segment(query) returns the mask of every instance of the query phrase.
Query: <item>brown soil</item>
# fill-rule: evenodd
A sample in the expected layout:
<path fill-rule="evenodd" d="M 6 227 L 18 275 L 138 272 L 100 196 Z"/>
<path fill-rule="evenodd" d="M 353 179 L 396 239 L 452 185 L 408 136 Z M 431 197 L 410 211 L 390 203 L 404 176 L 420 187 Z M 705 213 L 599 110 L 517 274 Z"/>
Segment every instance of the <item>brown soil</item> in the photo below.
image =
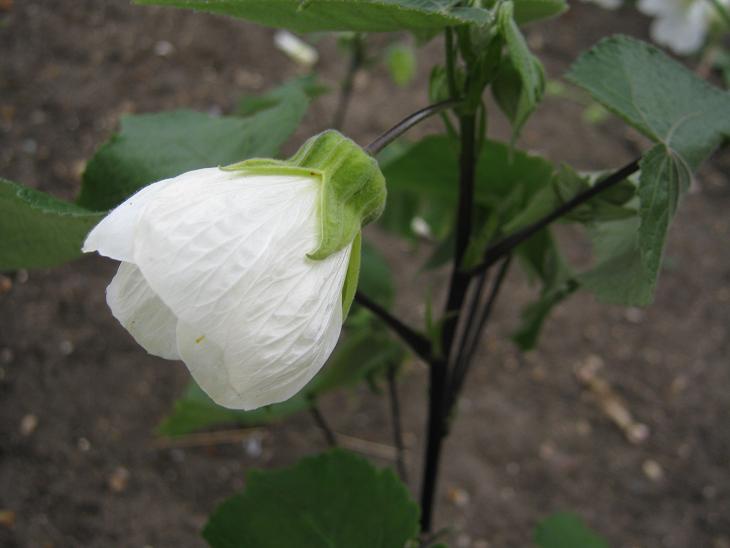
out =
<path fill-rule="evenodd" d="M 723 175 L 730 163 L 727 154 L 702 169 L 695 191 L 686 198 L 671 234 L 666 265 L 654 305 L 643 311 L 601 305 L 582 293 L 559 308 L 548 324 L 538 351 L 521 357 L 507 340 L 521 305 L 534 294 L 519 276 L 509 282 L 479 356 L 445 454 L 438 511 L 438 524 L 455 526 L 452 546 L 528 546 L 535 521 L 556 510 L 575 510 L 617 547 L 730 547 L 730 391 L 730 261 L 728 257 L 730 190 Z M 16 276 L 12 289 L 0 296 L 0 512 L 0 546 L 202 546 L 198 531 L 215 504 L 242 487 L 247 468 L 290 464 L 303 454 L 324 449 L 322 437 L 307 415 L 264 430 L 242 443 L 170 449 L 154 448 L 154 428 L 187 382 L 185 367 L 147 356 L 112 318 L 102 296 L 116 265 L 94 256 L 63 267 Z M 296 67 L 272 47 L 272 32 L 241 22 L 187 12 L 130 6 L 126 0 L 23 0 L 0 17 L 0 175 L 70 199 L 77 192 L 83 163 L 114 129 L 120 114 L 183 107 L 229 111 L 243 93 L 256 92 L 296 74 Z M 592 127 L 581 123 L 579 105 L 551 98 L 527 128 L 522 145 L 584 168 L 617 167 L 636 154 L 637 138 L 616 121 Z M 610 14 L 578 3 L 566 18 L 532 28 L 529 39 L 540 51 L 552 76 L 560 75 L 579 49 L 614 31 L 644 36 L 647 22 L 629 9 Z M 347 127 L 354 138 L 364 142 L 425 102 L 424 83 L 429 65 L 440 57 L 439 43 L 422 51 L 419 81 L 407 89 L 395 89 L 381 68 L 359 79 Z M 385 401 L 364 391 L 332 395 L 322 405 L 338 433 L 390 444 Z M 604 360 L 600 375 L 612 384 L 637 420 L 649 426 L 650 437 L 640 445 L 628 442 L 576 380 L 572 369 L 594 356 Z M 413 363 L 401 384 L 413 487 L 417 486 L 426 379 L 422 366 Z M 416 282 L 410 248 L 374 233 L 401 279 L 400 310 L 413 322 L 419 321 L 424 280 Z M 328 125 L 335 99 L 332 95 L 316 103 L 295 141 Z M 345 66 L 331 38 L 322 40 L 324 78 L 336 83 Z M 495 114 L 493 134 L 506 135 L 506 123 Z M 583 244 L 566 234 L 570 250 L 580 256 Z M 173 46 L 168 55 L 160 55 L 164 41 Z"/>

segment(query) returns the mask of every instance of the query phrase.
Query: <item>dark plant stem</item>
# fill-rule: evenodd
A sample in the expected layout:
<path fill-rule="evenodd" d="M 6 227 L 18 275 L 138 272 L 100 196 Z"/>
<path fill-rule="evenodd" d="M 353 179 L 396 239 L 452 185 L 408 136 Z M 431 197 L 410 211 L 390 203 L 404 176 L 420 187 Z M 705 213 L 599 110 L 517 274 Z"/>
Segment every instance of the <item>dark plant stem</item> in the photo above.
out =
<path fill-rule="evenodd" d="M 337 443 L 335 435 L 333 431 L 329 425 L 316 404 L 312 402 L 310 408 L 310 412 L 315 422 L 322 432 L 327 444 L 331 447 L 336 447 Z"/>
<path fill-rule="evenodd" d="M 362 66 L 365 58 L 364 38 L 359 34 L 355 34 L 352 40 L 350 55 L 350 61 L 347 72 L 340 88 L 338 103 L 333 121 L 333 127 L 338 130 L 342 129 L 351 100 L 354 82 L 358 72 Z"/>
<path fill-rule="evenodd" d="M 461 358 L 455 363 L 447 396 L 447 413 L 450 414 L 459 397 L 470 368 L 477 347 L 492 312 L 510 265 L 512 256 L 508 255 L 503 261 L 496 276 L 489 295 L 479 318 L 473 325 L 466 325 L 472 328 L 469 338 L 464 337 L 462 341 Z"/>
<path fill-rule="evenodd" d="M 402 481 L 408 483 L 407 471 L 405 463 L 405 448 L 403 440 L 402 431 L 401 414 L 396 375 L 398 369 L 394 366 L 390 366 L 387 371 L 387 376 L 391 417 L 394 442 L 396 450 L 396 469 Z"/>
<path fill-rule="evenodd" d="M 430 341 L 424 336 L 408 326 L 362 292 L 358 291 L 355 296 L 355 302 L 367 309 L 379 318 L 404 340 L 418 356 L 428 363 L 431 359 L 432 354 Z"/>
<path fill-rule="evenodd" d="M 429 532 L 432 527 L 433 510 L 436 493 L 440 457 L 444 438 L 447 431 L 446 400 L 446 390 L 449 378 L 448 364 L 454 337 L 466 294 L 469 286 L 470 276 L 462 270 L 461 265 L 471 236 L 474 184 L 476 159 L 475 136 L 475 115 L 460 115 L 461 148 L 460 155 L 460 173 L 459 202 L 457 214 L 456 245 L 453 267 L 445 310 L 441 336 L 441 356 L 431 362 L 429 381 L 429 402 L 426 449 L 421 496 L 421 532 Z"/>
<path fill-rule="evenodd" d="M 597 195 L 603 191 L 617 184 L 639 170 L 639 161 L 638 158 L 597 183 L 587 190 L 575 196 L 538 221 L 504 238 L 488 248 L 485 252 L 481 263 L 467 272 L 468 275 L 475 275 L 485 270 L 509 253 L 516 247 L 556 220 Z"/>
<path fill-rule="evenodd" d="M 449 99 L 426 107 L 406 117 L 382 134 L 369 144 L 364 147 L 365 151 L 374 156 L 378 154 L 382 149 L 411 128 L 429 117 L 442 112 L 459 104 L 460 100 L 455 100 Z"/>

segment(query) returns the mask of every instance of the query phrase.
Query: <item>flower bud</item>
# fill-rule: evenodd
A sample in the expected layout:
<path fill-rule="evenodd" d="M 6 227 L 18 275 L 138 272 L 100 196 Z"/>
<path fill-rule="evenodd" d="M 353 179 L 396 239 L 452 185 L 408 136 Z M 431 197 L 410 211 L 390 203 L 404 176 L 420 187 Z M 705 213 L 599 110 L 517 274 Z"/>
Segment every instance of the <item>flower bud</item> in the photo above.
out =
<path fill-rule="evenodd" d="M 334 349 L 358 280 L 360 227 L 381 212 L 385 194 L 383 177 L 373 160 L 353 143 L 334 131 L 309 141 L 290 161 L 254 160 L 229 167 L 197 170 L 147 186 L 111 212 L 89 234 L 83 248 L 122 261 L 118 271 L 107 290 L 107 301 L 113 314 L 145 350 L 162 358 L 183 360 L 198 383 L 214 401 L 229 408 L 251 409 L 289 399 L 317 373 Z"/>

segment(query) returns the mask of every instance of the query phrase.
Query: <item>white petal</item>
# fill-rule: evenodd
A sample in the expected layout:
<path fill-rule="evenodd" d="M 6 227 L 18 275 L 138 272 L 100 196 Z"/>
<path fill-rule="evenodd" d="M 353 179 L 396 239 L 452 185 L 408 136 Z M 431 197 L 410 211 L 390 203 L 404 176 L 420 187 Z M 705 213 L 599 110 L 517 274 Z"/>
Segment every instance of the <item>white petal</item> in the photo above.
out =
<path fill-rule="evenodd" d="M 313 178 L 285 176 L 253 176 L 221 171 L 217 180 L 191 181 L 183 189 L 171 188 L 161 191 L 140 217 L 134 245 L 134 260 L 152 288 L 185 325 L 178 329 L 178 346 L 181 356 L 213 399 L 229 407 L 249 409 L 291 397 L 317 372 L 334 348 L 341 326 L 341 292 L 350 252 L 348 247 L 322 261 L 312 261 L 305 256 L 317 247 L 319 236 L 317 214 L 319 181 Z M 229 383 L 222 382 L 223 370 Z"/>
<path fill-rule="evenodd" d="M 219 172 L 218 168 L 208 168 L 189 172 L 176 177 L 160 181 L 144 187 L 110 212 L 107 216 L 96 225 L 88 235 L 82 249 L 83 253 L 96 251 L 103 255 L 119 261 L 133 262 L 133 249 L 134 233 L 139 217 L 144 209 L 162 189 L 172 185 L 206 178 Z"/>
<path fill-rule="evenodd" d="M 130 263 L 122 262 L 118 271 L 107 288 L 107 302 L 114 316 L 127 330 L 141 346 L 151 354 L 168 359 L 179 359 L 176 340 L 176 329 L 177 319 L 170 310 L 151 289 L 136 266 Z"/>
<path fill-rule="evenodd" d="M 691 12 L 661 17 L 654 21 L 651 27 L 651 36 L 658 43 L 669 47 L 676 53 L 682 55 L 690 54 L 700 49 L 704 43 L 708 24 L 703 11 L 693 9 Z"/>

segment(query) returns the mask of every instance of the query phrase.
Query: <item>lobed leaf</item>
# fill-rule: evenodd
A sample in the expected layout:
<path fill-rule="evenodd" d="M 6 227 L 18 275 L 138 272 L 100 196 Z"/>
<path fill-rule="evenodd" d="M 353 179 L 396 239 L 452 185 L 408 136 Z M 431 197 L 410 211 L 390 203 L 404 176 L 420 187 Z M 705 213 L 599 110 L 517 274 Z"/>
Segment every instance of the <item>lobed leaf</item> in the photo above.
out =
<path fill-rule="evenodd" d="M 440 29 L 450 26 L 474 23 L 483 24 L 489 21 L 489 12 L 483 8 L 459 7 L 451 0 L 135 0 L 136 4 L 161 5 L 200 10 L 241 18 L 269 27 L 284 28 L 297 32 L 342 31 L 371 32 L 386 32 L 404 30 L 419 30 Z M 525 12 L 534 16 L 538 11 L 530 6 Z"/>
<path fill-rule="evenodd" d="M 113 208 L 142 187 L 153 182 L 172 177 L 194 169 L 219 165 L 228 165 L 251 157 L 275 157 L 279 148 L 297 128 L 308 107 L 308 98 L 300 88 L 291 87 L 285 99 L 248 117 L 215 117 L 202 113 L 186 110 L 122 117 L 121 131 L 99 149 L 86 168 L 78 204 L 89 209 L 104 210 Z"/>
<path fill-rule="evenodd" d="M 730 93 L 711 86 L 687 69 L 653 46 L 626 36 L 618 36 L 605 39 L 578 59 L 567 76 L 569 80 L 588 91 L 595 99 L 655 142 L 662 143 L 676 152 L 695 170 L 730 133 Z"/>
<path fill-rule="evenodd" d="M 305 458 L 291 468 L 268 471 L 251 470 L 248 475 L 245 490 L 221 504 L 211 516 L 203 532 L 203 536 L 213 548 L 237 548 L 243 546 L 261 548 L 279 548 L 287 546 L 302 548 L 340 547 L 357 548 L 389 548 L 402 547 L 418 534 L 419 509 L 406 488 L 390 469 L 378 470 L 362 458 L 342 450 L 334 450 L 318 456 Z"/>
<path fill-rule="evenodd" d="M 36 268 L 56 266 L 80 256 L 82 243 L 90 229 L 102 218 L 103 214 L 90 211 L 79 206 L 55 198 L 42 192 L 0 178 L 0 262 L 0 270 L 13 270 L 21 268 Z"/>

